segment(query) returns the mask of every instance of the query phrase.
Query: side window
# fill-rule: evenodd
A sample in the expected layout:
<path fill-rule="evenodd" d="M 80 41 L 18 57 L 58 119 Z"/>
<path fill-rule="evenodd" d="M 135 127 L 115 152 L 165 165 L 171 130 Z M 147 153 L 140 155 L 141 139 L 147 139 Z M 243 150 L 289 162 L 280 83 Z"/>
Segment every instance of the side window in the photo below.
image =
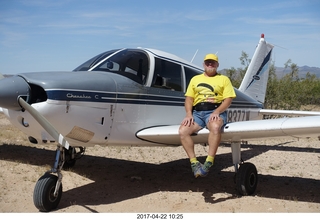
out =
<path fill-rule="evenodd" d="M 189 67 L 184 67 L 186 82 L 186 87 L 188 87 L 190 81 L 193 76 L 201 74 L 204 71 L 188 68 Z"/>
<path fill-rule="evenodd" d="M 155 70 L 151 87 L 154 87 L 168 89 L 174 91 L 182 91 L 182 75 L 181 66 L 177 64 L 164 60 L 157 58 L 155 58 Z"/>

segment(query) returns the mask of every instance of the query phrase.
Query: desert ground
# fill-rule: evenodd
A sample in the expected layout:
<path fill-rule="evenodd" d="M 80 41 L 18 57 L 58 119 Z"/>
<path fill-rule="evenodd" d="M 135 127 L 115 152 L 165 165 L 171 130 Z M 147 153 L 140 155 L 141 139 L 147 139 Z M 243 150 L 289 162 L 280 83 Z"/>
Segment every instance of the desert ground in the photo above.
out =
<path fill-rule="evenodd" d="M 222 143 L 218 150 L 214 166 L 207 177 L 195 179 L 192 175 L 189 162 L 182 147 L 126 147 L 98 146 L 87 148 L 85 154 L 72 169 L 63 171 L 63 193 L 61 201 L 57 209 L 53 213 L 199 213 L 320 213 L 320 142 L 316 139 L 301 140 L 293 139 L 269 139 L 269 140 L 250 142 L 242 147 L 242 157 L 244 161 L 253 163 L 257 166 L 259 180 L 257 189 L 253 196 L 241 196 L 237 193 L 234 182 L 234 169 L 232 163 L 230 145 Z M 38 213 L 33 203 L 33 191 L 38 178 L 44 174 L 53 165 L 56 145 L 35 145 L 28 142 L 26 136 L 11 125 L 4 115 L 0 113 L 0 213 Z M 208 148 L 197 144 L 196 149 L 200 161 L 204 161 Z"/>

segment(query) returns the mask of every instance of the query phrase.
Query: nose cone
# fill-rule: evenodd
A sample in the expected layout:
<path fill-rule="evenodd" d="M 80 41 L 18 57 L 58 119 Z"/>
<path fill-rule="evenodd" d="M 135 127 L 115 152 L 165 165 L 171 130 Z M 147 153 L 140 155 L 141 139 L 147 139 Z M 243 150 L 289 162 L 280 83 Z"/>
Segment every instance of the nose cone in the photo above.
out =
<path fill-rule="evenodd" d="M 30 88 L 28 83 L 22 78 L 18 76 L 11 76 L 13 77 L 9 77 L 1 79 L 0 80 L 0 107 L 13 110 L 21 110 L 21 108 L 18 102 L 18 97 L 22 97 L 26 100 L 28 100 L 30 93 Z"/>

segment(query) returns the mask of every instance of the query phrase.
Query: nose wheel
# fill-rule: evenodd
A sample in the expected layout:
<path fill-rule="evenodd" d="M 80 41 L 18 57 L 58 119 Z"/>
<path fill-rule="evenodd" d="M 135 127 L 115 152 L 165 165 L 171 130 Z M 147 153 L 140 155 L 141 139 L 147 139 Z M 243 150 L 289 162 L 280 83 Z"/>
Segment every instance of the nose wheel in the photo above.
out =
<path fill-rule="evenodd" d="M 62 184 L 59 184 L 58 190 L 56 195 L 55 191 L 58 180 L 58 176 L 51 174 L 47 173 L 40 177 L 40 178 L 36 184 L 34 190 L 33 198 L 34 204 L 39 211 L 46 212 L 56 209 L 61 199 L 62 193 Z"/>
<path fill-rule="evenodd" d="M 35 186 L 34 190 L 33 199 L 35 207 L 40 211 L 44 212 L 48 212 L 56 208 L 61 200 L 62 192 L 62 175 L 61 171 L 65 161 L 65 148 L 60 145 L 57 147 L 54 165 L 52 169 L 48 171 L 41 177 L 40 177 Z"/>

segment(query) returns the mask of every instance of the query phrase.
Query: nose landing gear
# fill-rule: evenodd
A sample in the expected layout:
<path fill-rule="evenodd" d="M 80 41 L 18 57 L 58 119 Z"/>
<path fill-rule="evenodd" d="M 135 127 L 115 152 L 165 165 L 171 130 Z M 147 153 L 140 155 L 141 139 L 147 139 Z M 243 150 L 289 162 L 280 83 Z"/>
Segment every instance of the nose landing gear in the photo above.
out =
<path fill-rule="evenodd" d="M 40 177 L 35 186 L 34 190 L 33 199 L 35 207 L 40 211 L 44 212 L 48 212 L 52 210 L 56 209 L 61 199 L 62 193 L 62 168 L 67 168 L 71 167 L 75 165 L 75 161 L 81 157 L 84 153 L 84 148 L 80 147 L 80 152 L 77 154 L 75 148 L 71 147 L 67 150 L 62 146 L 58 146 L 56 152 L 55 160 L 53 168 L 45 173 L 42 177 Z"/>

